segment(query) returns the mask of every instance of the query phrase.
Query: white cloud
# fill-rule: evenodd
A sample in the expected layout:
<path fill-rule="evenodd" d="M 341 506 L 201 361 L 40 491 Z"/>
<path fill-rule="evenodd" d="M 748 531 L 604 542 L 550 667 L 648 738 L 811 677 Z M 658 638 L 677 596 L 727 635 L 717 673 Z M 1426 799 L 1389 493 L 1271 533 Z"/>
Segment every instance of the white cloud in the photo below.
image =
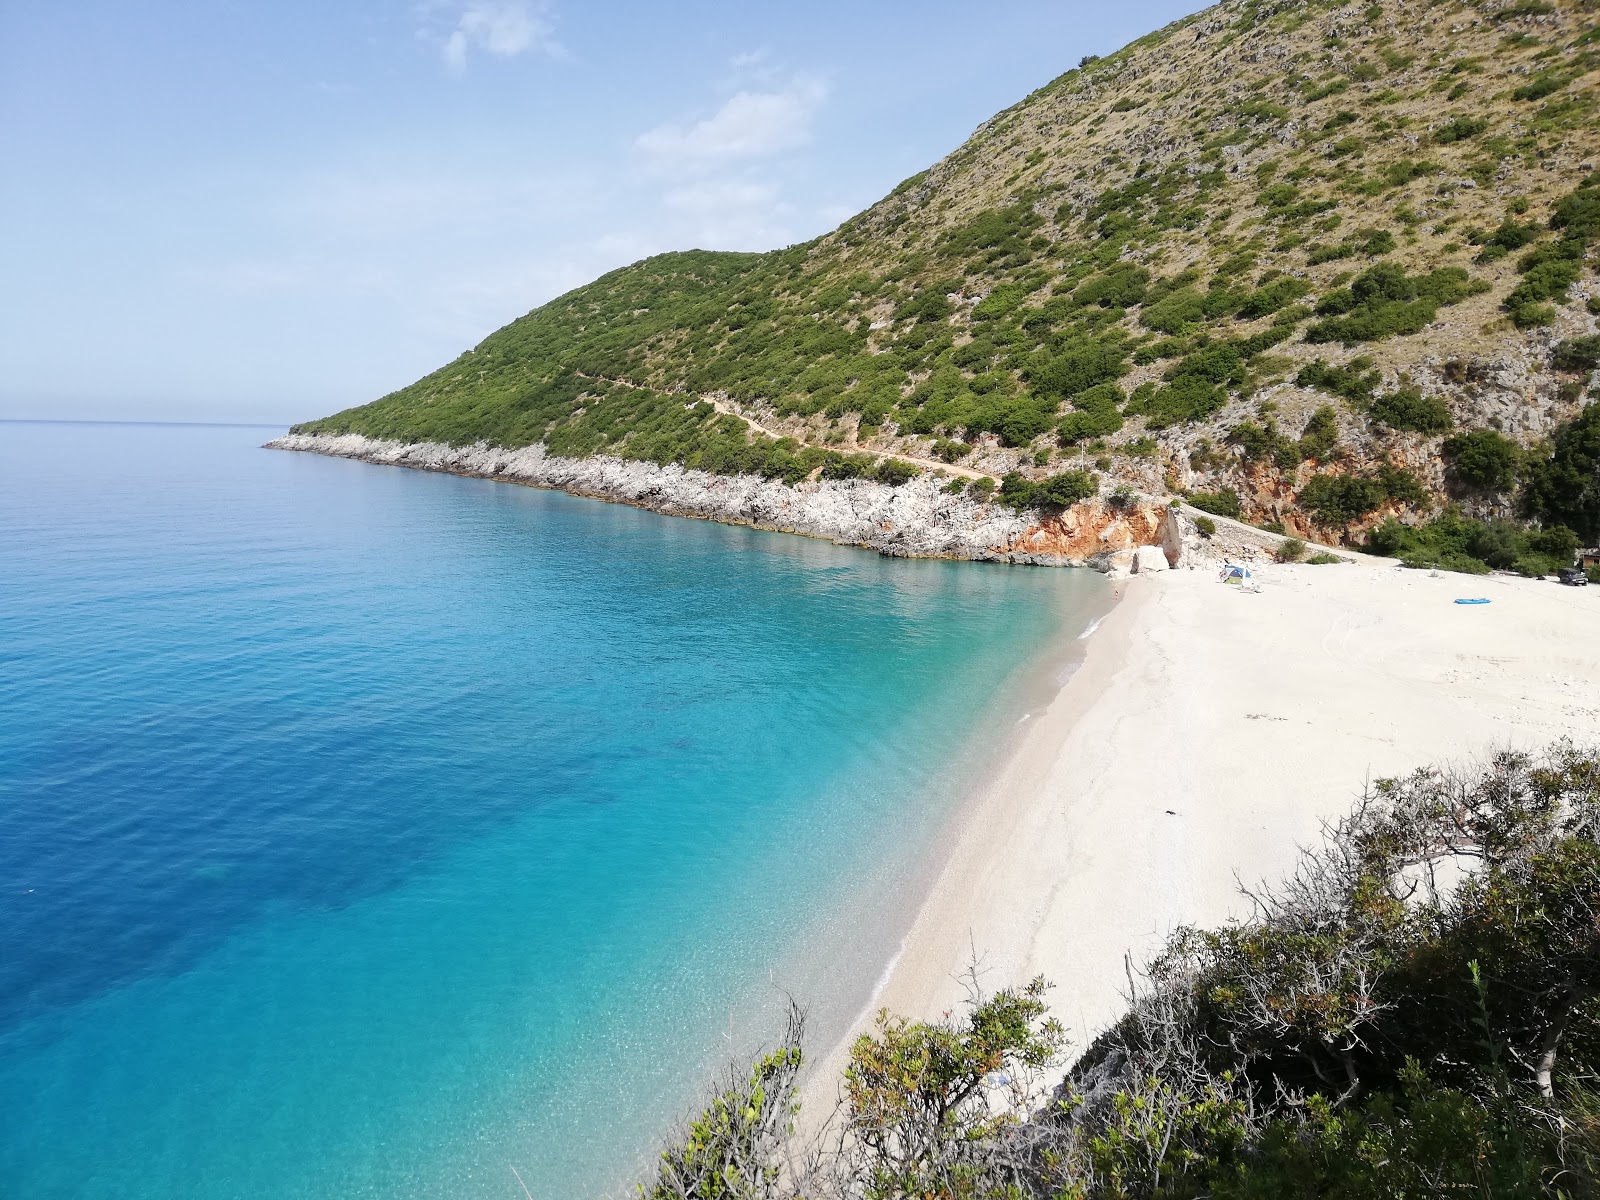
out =
<path fill-rule="evenodd" d="M 803 146 L 810 142 L 812 118 L 827 97 L 827 86 L 816 77 L 798 76 L 781 90 L 765 91 L 741 90 L 728 99 L 714 114 L 689 126 L 667 123 L 638 136 L 635 147 L 657 165 L 678 168 L 695 168 L 715 163 L 771 156 Z"/>
<path fill-rule="evenodd" d="M 447 65 L 457 72 L 465 69 L 469 52 L 475 50 L 501 57 L 513 57 L 530 51 L 558 57 L 564 50 L 554 37 L 555 26 L 552 11 L 546 3 L 524 0 L 468 0 L 461 7 L 453 28 L 442 39 L 441 52 Z"/>

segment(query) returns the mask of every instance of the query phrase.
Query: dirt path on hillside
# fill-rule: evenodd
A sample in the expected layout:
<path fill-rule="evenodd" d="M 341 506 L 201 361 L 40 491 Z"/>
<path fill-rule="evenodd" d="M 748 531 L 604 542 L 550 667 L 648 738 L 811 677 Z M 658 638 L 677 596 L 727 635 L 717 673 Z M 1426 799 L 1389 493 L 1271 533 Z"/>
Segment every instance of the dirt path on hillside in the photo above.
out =
<path fill-rule="evenodd" d="M 950 463 L 897 452 L 864 449 L 860 452 L 880 455 L 884 457 L 917 465 L 926 469 L 939 470 L 970 479 L 985 478 L 998 481 L 998 477 L 988 473 Z M 753 430 L 768 437 L 779 439 L 787 437 L 806 445 L 813 445 L 793 435 L 776 432 L 722 400 L 713 398 L 709 400 L 719 413 L 735 417 L 743 421 Z"/>
<path fill-rule="evenodd" d="M 885 451 L 862 448 L 858 451 L 911 464 L 927 470 L 941 471 L 969 479 L 988 479 L 998 483 L 999 477 L 991 473 L 938 460 L 892 451 Z M 718 413 L 734 417 L 744 422 L 752 431 L 775 440 L 789 439 L 809 448 L 826 449 L 797 436 L 772 430 L 726 401 L 713 397 L 700 397 L 710 402 Z M 646 390 L 626 379 L 591 375 L 580 372 L 574 372 L 581 378 L 598 380 L 638 390 Z"/>

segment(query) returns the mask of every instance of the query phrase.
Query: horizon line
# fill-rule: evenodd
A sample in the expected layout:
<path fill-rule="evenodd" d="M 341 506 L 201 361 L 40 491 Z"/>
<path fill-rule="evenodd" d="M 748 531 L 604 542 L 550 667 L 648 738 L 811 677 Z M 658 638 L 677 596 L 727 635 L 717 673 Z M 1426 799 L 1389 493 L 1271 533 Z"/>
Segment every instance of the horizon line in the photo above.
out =
<path fill-rule="evenodd" d="M 234 422 L 212 421 L 104 419 L 46 418 L 12 418 L 0 417 L 0 423 L 108 425 L 133 425 L 268 428 L 289 427 L 295 422 Z"/>

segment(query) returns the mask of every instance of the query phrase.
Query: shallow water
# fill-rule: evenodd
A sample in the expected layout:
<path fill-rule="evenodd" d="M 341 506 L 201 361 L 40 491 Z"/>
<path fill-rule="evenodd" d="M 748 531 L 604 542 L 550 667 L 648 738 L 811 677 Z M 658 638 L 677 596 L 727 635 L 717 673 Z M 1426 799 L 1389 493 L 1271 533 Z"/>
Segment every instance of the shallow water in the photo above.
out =
<path fill-rule="evenodd" d="M 600 1195 L 639 1168 L 672 1115 L 694 1102 L 711 1067 L 770 1035 L 774 1000 L 786 986 L 828 1018 L 863 1002 L 894 935 L 882 917 L 905 898 L 990 733 L 1033 668 L 1105 606 L 1105 581 L 1088 573 L 895 560 L 810 540 L 684 520 L 513 486 L 258 449 L 271 431 L 251 428 L 0 423 L 0 1165 L 0 1195 L 43 1197 L 517 1197 L 516 1167 L 537 1198 Z"/>

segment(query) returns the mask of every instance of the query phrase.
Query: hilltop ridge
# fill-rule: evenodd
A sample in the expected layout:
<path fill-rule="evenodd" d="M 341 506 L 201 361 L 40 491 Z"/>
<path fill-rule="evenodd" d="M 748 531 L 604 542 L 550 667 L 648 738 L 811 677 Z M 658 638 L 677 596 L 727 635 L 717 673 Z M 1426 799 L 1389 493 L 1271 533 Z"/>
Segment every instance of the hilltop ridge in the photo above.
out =
<path fill-rule="evenodd" d="M 1381 549 L 1442 565 L 1547 567 L 1600 534 L 1587 386 L 1600 358 L 1592 248 L 1600 233 L 1595 0 L 1338 4 L 1307 0 L 1229 0 L 1073 69 L 983 124 L 961 147 L 825 237 L 764 255 L 689 251 L 658 256 L 604 275 L 512 322 L 445 367 L 381 400 L 294 428 L 296 433 L 514 449 L 537 444 L 558 458 L 606 456 L 783 482 L 870 478 L 891 487 L 950 462 L 948 488 L 985 503 L 1000 479 L 1000 499 L 1025 510 L 1125 486 L 1322 540 L 1359 540 L 1377 526 Z"/>

